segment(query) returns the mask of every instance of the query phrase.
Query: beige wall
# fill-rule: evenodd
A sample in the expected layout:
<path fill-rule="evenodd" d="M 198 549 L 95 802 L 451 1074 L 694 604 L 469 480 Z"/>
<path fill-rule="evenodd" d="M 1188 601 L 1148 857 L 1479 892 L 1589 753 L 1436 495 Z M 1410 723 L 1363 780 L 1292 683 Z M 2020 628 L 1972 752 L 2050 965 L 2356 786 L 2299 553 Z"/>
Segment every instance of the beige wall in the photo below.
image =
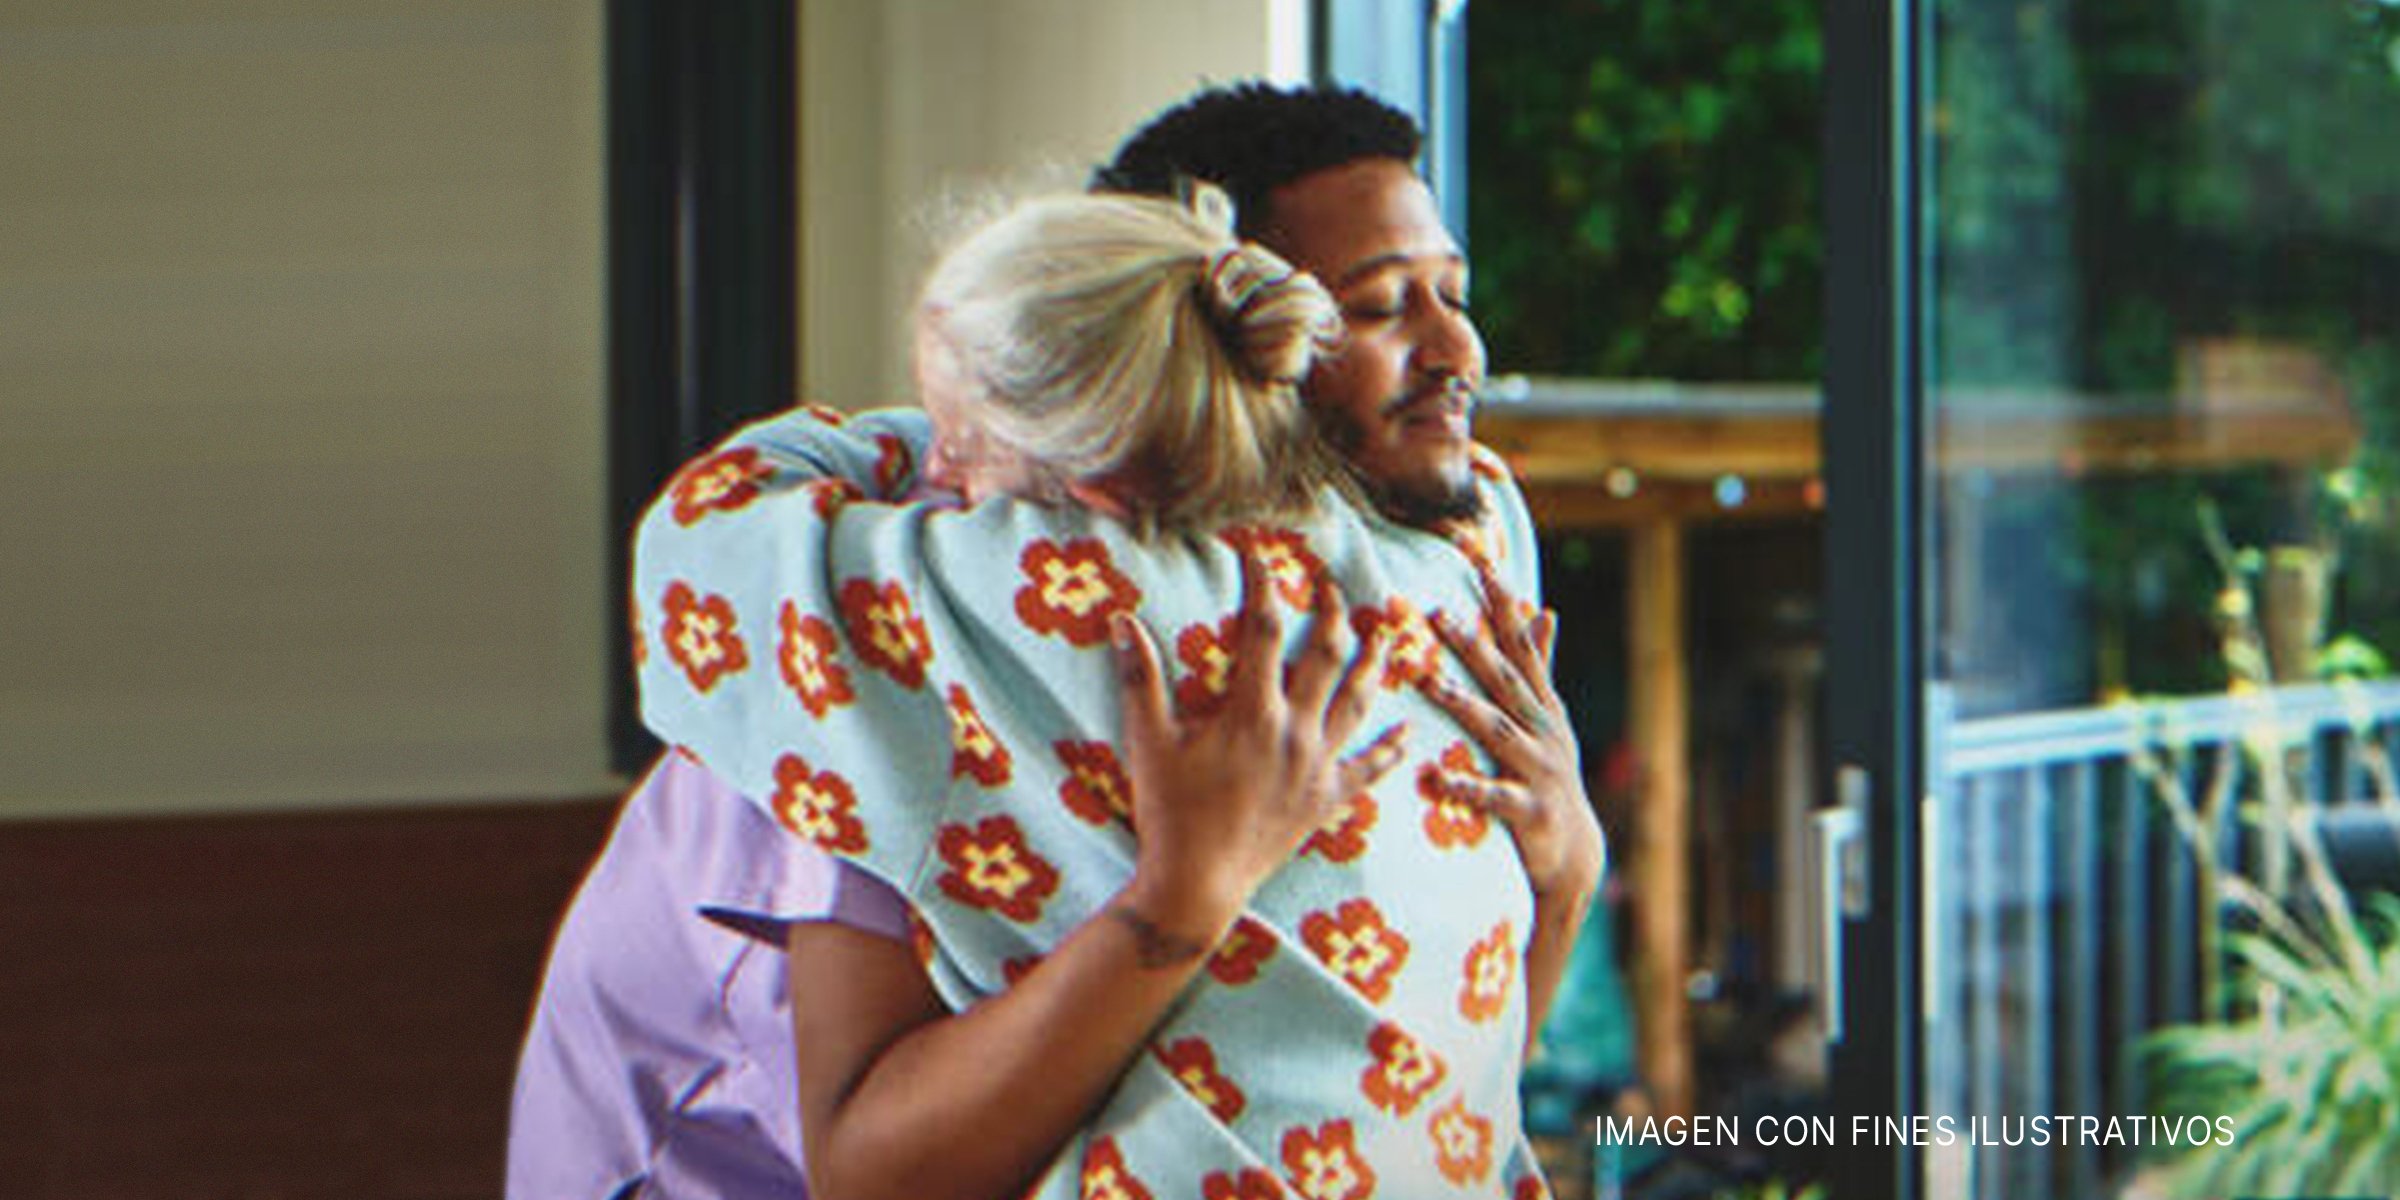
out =
<path fill-rule="evenodd" d="M 602 753 L 601 27 L 597 5 L 553 0 L 15 0 L 0 9 L 0 515 L 0 816 L 592 794 L 607 786 Z"/>
<path fill-rule="evenodd" d="M 1305 0 L 802 0 L 802 387 L 812 398 L 854 408 L 906 396 L 906 313 L 945 209 L 1007 187 L 1078 186 L 1139 121 L 1207 82 L 1267 77 L 1296 82 L 1306 73 Z"/>
<path fill-rule="evenodd" d="M 605 589 L 601 6 L 588 0 L 13 0 L 0 8 L 0 793 L 0 818 L 596 795 L 618 786 L 603 768 Z M 912 223 L 934 196 L 1051 163 L 1070 184 L 1136 120 L 1203 80 L 1300 71 L 1300 0 L 802 0 L 804 369 L 811 393 L 851 406 L 904 396 L 901 315 L 924 258 Z"/>

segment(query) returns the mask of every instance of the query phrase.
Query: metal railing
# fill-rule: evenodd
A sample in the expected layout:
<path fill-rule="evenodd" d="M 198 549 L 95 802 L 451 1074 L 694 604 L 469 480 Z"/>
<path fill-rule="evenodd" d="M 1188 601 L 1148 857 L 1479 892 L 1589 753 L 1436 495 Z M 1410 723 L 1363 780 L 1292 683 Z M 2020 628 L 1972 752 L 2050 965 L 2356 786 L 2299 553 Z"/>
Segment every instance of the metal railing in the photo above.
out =
<path fill-rule="evenodd" d="M 2311 810 L 2359 811 L 2389 789 L 2389 764 L 2400 745 L 2400 683 L 2284 686 L 2245 693 L 1957 720 L 1938 692 L 1929 716 L 1930 794 L 1923 813 L 1926 1094 L 1931 1110 L 1966 1120 L 2065 1114 L 2123 1118 L 2150 1112 L 2134 1047 L 2152 1029 L 2200 1017 L 2205 939 L 2200 859 L 2160 796 L 2165 788 L 2230 802 L 2208 804 L 2219 861 L 2241 865 L 2258 854 L 2259 839 L 2245 839 L 2234 813 L 2262 795 L 2262 771 L 2281 771 L 2291 802 Z M 1948 1165 L 1978 1200 L 2094 1196 L 2135 1156 L 2131 1147 L 2048 1144 L 1960 1146 Z"/>

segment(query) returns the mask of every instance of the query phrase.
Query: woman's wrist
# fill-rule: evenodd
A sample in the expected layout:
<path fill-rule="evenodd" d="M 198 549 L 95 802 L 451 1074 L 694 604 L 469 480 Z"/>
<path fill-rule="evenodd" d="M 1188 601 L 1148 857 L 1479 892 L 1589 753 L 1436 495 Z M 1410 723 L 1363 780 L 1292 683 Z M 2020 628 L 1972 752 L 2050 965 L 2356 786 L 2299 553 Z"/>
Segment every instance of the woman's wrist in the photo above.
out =
<path fill-rule="evenodd" d="M 1565 865 L 1549 879 L 1531 881 L 1531 889 L 1536 903 L 1546 905 L 1563 904 L 1579 910 L 1587 906 L 1598 891 L 1604 863 L 1597 855 Z"/>
<path fill-rule="evenodd" d="M 1227 899 L 1220 889 L 1166 880 L 1159 871 L 1138 869 L 1104 913 L 1135 938 L 1139 959 L 1145 967 L 1166 967 L 1207 954 L 1224 938 L 1242 909 L 1240 902 Z"/>

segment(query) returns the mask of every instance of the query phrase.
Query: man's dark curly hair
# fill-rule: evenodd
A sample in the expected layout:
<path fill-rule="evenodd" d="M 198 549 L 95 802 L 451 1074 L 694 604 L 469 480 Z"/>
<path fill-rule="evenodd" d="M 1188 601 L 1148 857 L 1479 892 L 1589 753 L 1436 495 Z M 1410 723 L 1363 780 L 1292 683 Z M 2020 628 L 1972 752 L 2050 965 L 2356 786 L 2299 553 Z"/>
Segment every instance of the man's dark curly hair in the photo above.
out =
<path fill-rule="evenodd" d="M 1278 187 L 1321 170 L 1375 157 L 1415 163 L 1423 136 L 1413 119 L 1361 90 L 1327 88 L 1279 88 L 1259 81 L 1206 89 L 1142 126 L 1121 145 L 1114 159 L 1093 172 L 1091 190 L 1172 197 L 1194 179 L 1221 186 L 1236 205 L 1238 234 L 1253 238 L 1268 224 L 1269 194 Z"/>

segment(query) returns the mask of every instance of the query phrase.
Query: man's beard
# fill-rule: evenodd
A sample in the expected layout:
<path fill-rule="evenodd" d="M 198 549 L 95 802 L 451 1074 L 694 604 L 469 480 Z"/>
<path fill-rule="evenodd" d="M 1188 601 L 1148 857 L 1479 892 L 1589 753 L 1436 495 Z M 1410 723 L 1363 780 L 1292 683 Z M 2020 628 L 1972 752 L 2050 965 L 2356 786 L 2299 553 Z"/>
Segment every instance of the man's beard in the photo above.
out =
<path fill-rule="evenodd" d="M 1311 407 L 1317 430 L 1371 504 L 1386 517 L 1405 526 L 1435 530 L 1455 522 L 1477 520 L 1484 514 L 1484 500 L 1468 471 L 1455 480 L 1437 478 L 1391 482 L 1374 478 L 1356 464 L 1356 456 L 1367 440 L 1363 427 L 1347 413 L 1330 407 Z"/>

